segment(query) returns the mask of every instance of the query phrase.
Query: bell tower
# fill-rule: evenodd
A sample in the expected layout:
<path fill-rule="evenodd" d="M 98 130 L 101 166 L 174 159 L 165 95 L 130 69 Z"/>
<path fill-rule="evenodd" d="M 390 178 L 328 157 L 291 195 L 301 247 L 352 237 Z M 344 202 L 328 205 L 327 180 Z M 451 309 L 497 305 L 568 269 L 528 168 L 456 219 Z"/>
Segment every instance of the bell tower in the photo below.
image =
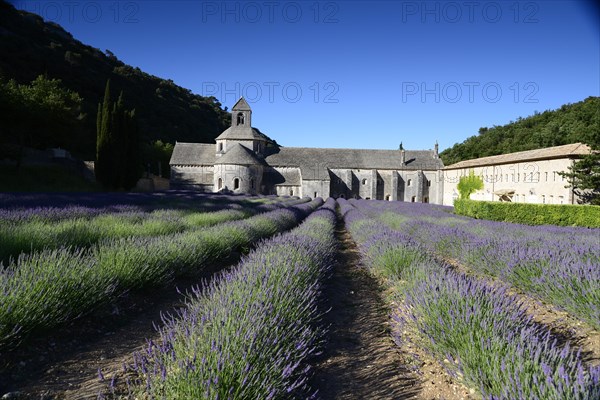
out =
<path fill-rule="evenodd" d="M 232 108 L 232 127 L 235 129 L 251 129 L 252 125 L 251 120 L 252 111 L 246 100 L 242 96 Z"/>

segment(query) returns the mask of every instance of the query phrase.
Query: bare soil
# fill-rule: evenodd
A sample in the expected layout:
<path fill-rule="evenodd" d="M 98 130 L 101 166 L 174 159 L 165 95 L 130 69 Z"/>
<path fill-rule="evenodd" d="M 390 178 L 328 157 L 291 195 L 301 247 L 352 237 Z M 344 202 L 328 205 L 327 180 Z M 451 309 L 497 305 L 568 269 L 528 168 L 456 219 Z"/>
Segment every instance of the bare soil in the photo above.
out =
<path fill-rule="evenodd" d="M 366 269 L 361 263 L 361 257 L 355 244 L 340 221 L 336 231 L 341 247 L 331 278 L 324 289 L 324 307 L 330 309 L 324 319 L 325 325 L 329 326 L 328 341 L 323 353 L 315 362 L 311 386 L 318 391 L 318 397 L 324 400 L 333 399 L 415 399 L 419 400 L 440 399 L 454 400 L 469 399 L 469 390 L 449 376 L 443 367 L 426 353 L 408 342 L 399 347 L 392 341 L 390 323 L 390 304 L 385 301 L 383 287 Z"/>

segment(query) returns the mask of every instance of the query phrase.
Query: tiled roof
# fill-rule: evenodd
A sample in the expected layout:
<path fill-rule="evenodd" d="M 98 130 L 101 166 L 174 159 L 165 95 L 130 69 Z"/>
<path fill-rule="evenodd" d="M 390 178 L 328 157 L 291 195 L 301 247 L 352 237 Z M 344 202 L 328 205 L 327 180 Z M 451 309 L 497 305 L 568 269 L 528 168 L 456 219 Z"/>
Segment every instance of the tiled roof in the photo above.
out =
<path fill-rule="evenodd" d="M 264 161 L 260 159 L 251 151 L 245 147 L 238 143 L 237 143 L 224 154 L 220 157 L 216 158 L 215 164 L 221 164 L 244 165 L 264 165 Z"/>
<path fill-rule="evenodd" d="M 215 155 L 216 148 L 214 144 L 193 143 L 176 142 L 170 161 L 170 165 L 185 165 L 198 166 L 202 165 L 206 166 L 210 166 L 214 165 L 216 156 Z"/>
<path fill-rule="evenodd" d="M 255 129 L 247 126 L 241 125 L 236 125 L 228 128 L 215 139 L 218 140 L 228 139 L 247 140 L 258 140 L 267 141 L 266 137 Z"/>
<path fill-rule="evenodd" d="M 589 154 L 591 150 L 586 144 L 579 143 L 565 145 L 552 147 L 532 150 L 479 158 L 462 161 L 443 168 L 448 170 L 452 169 L 467 168 L 482 166 L 512 163 L 537 160 L 576 157 L 582 155 Z"/>
<path fill-rule="evenodd" d="M 241 97 L 232 108 L 232 110 L 237 111 L 251 111 L 251 109 L 249 105 L 246 100 L 242 97 Z"/>
<path fill-rule="evenodd" d="M 328 169 L 374 169 L 419 170 L 436 170 L 444 167 L 441 160 L 435 157 L 432 150 L 415 151 L 405 150 L 406 165 L 402 165 L 400 150 L 377 150 L 343 149 L 284 147 L 280 147 L 276 152 L 265 157 L 266 163 L 273 167 L 297 167 L 303 180 L 330 180 Z M 183 143 L 178 142 L 175 147 L 170 164 L 175 165 L 214 165 L 216 160 L 215 153 L 215 146 L 207 144 Z M 295 182 L 300 179 L 290 176 L 288 181 Z M 222 156 L 219 162 L 223 164 L 223 159 L 231 150 L 226 154 Z M 233 160 L 224 160 L 234 164 Z M 246 155 L 252 152 L 245 151 Z M 231 159 L 235 158 L 232 152 Z"/>
<path fill-rule="evenodd" d="M 284 185 L 296 186 L 300 186 L 302 182 L 301 176 L 299 168 L 272 168 L 267 171 L 268 177 L 268 181 L 273 184 Z"/>
<path fill-rule="evenodd" d="M 434 156 L 434 152 L 430 150 L 420 151 L 405 151 L 406 165 L 402 165 L 400 151 L 396 150 L 335 149 L 329 148 L 315 148 L 281 147 L 278 152 L 265 157 L 266 162 L 273 167 L 296 167 L 300 168 L 303 180 L 330 180 L 328 169 L 387 169 L 410 170 L 435 170 L 443 167 L 442 161 Z"/>

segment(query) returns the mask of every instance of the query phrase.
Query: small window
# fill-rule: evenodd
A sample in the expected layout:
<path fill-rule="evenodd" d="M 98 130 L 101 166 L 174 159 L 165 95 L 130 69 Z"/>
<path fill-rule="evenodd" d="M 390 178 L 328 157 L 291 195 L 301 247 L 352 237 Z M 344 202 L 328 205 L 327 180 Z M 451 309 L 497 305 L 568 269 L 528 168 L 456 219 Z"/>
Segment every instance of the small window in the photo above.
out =
<path fill-rule="evenodd" d="M 255 189 L 255 182 L 253 178 L 250 180 L 250 185 L 251 189 Z"/>
<path fill-rule="evenodd" d="M 412 196 L 411 201 L 412 202 L 414 203 L 416 200 L 416 196 Z"/>
<path fill-rule="evenodd" d="M 545 204 L 546 202 L 546 196 L 544 195 L 542 195 L 542 204 Z"/>
<path fill-rule="evenodd" d="M 218 180 L 218 190 L 221 190 L 223 186 L 222 184 L 222 180 L 220 177 Z"/>
<path fill-rule="evenodd" d="M 317 198 L 318 197 L 318 193 L 316 192 L 314 192 L 314 196 L 312 197 Z"/>
<path fill-rule="evenodd" d="M 366 185 L 367 183 L 367 179 L 363 179 L 362 182 L 363 185 Z"/>
<path fill-rule="evenodd" d="M 547 183 L 548 179 L 548 172 L 545 172 L 545 180 Z"/>
<path fill-rule="evenodd" d="M 556 179 L 556 172 L 553 172 L 553 180 L 555 183 Z"/>
<path fill-rule="evenodd" d="M 549 203 L 552 204 L 554 204 L 554 196 L 552 195 L 550 195 L 549 199 Z"/>
<path fill-rule="evenodd" d="M 291 196 L 295 195 L 294 194 L 294 190 L 292 189 L 290 189 L 289 194 Z"/>
<path fill-rule="evenodd" d="M 344 199 L 346 197 L 342 194 L 341 193 L 340 198 Z"/>
<path fill-rule="evenodd" d="M 223 151 L 223 143 L 219 143 L 218 146 L 218 151 L 221 152 Z"/>
<path fill-rule="evenodd" d="M 389 194 L 385 196 L 385 200 L 388 201 L 390 201 L 390 195 Z"/>
<path fill-rule="evenodd" d="M 241 112 L 237 114 L 237 125 L 243 125 L 245 122 L 245 118 L 244 113 Z"/>
<path fill-rule="evenodd" d="M 427 187 L 430 187 L 431 185 L 431 180 L 427 180 Z"/>
<path fill-rule="evenodd" d="M 407 184 L 407 186 L 411 186 L 412 184 L 412 180 L 410 179 L 408 179 Z"/>
<path fill-rule="evenodd" d="M 238 190 L 240 186 L 240 182 L 239 178 L 235 178 L 234 181 L 234 190 Z"/>
<path fill-rule="evenodd" d="M 428 203 L 428 197 L 424 197 L 423 199 L 423 203 Z"/>
<path fill-rule="evenodd" d="M 370 200 L 370 197 L 367 197 L 364 199 L 369 200 Z"/>
<path fill-rule="evenodd" d="M 540 180 L 540 174 L 538 171 L 536 174 L 536 182 L 539 182 Z"/>
<path fill-rule="evenodd" d="M 564 196 L 559 196 L 559 204 L 564 204 Z"/>

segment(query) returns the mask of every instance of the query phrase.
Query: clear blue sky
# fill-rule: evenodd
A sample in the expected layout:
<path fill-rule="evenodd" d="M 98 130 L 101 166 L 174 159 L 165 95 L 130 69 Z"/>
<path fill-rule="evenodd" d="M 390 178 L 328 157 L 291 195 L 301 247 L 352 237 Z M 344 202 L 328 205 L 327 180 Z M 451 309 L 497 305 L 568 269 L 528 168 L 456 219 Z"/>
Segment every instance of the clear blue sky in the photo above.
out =
<path fill-rule="evenodd" d="M 506 1 L 267 1 L 111 1 L 23 1 L 11 1 L 16 7 L 37 13 L 63 27 L 81 41 L 102 50 L 110 49 L 119 59 L 148 73 L 170 80 L 201 95 L 213 95 L 230 108 L 241 94 L 245 96 L 253 109 L 253 124 L 283 145 L 312 147 L 397 148 L 401 141 L 406 149 L 429 149 L 437 139 L 441 150 L 476 133 L 481 126 L 501 125 L 520 117 L 600 95 L 600 14 L 593 2 L 580 0 Z"/>

